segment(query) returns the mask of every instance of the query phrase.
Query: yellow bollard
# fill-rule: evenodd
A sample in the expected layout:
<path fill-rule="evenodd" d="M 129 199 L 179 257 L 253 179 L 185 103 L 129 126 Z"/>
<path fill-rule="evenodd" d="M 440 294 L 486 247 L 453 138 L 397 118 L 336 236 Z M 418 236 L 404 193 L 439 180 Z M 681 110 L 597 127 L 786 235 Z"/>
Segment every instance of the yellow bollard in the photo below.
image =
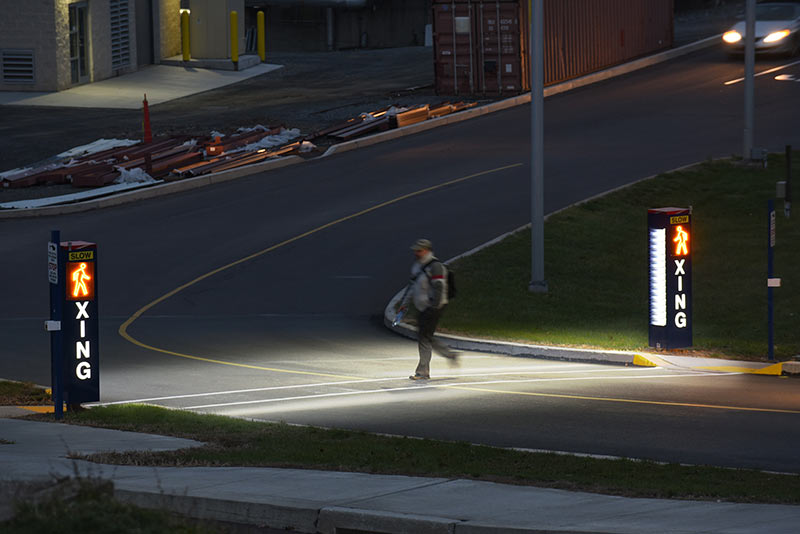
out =
<path fill-rule="evenodd" d="M 181 33 L 182 55 L 182 60 L 188 62 L 191 58 L 190 47 L 189 24 L 189 13 L 184 10 L 181 14 Z"/>
<path fill-rule="evenodd" d="M 257 44 L 258 54 L 262 62 L 265 62 L 266 58 L 265 33 L 265 15 L 263 11 L 258 11 L 257 16 Z"/>
<path fill-rule="evenodd" d="M 238 45 L 238 13 L 235 11 L 230 11 L 230 27 L 231 49 L 231 58 L 234 63 L 238 63 L 239 56 Z"/>

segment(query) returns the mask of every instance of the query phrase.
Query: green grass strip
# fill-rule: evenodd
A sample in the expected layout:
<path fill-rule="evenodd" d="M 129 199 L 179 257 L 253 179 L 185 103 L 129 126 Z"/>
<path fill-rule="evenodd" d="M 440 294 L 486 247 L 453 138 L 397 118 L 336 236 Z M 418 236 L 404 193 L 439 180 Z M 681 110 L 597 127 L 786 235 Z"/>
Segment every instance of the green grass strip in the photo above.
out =
<path fill-rule="evenodd" d="M 613 460 L 547 453 L 535 453 L 461 443 L 411 438 L 381 436 L 360 432 L 247 421 L 220 416 L 199 414 L 141 405 L 106 406 L 67 415 L 66 422 L 194 439 L 207 443 L 204 447 L 157 453 L 117 453 L 93 455 L 92 460 L 110 463 L 165 466 L 261 466 L 472 479 L 639 497 L 724 500 L 728 501 L 800 504 L 800 476 L 763 473 L 758 471 L 686 466 L 623 459 Z"/>
<path fill-rule="evenodd" d="M 515 341 L 615 349 L 640 350 L 648 347 L 648 301 L 647 208 L 692 206 L 694 350 L 705 355 L 758 360 L 767 355 L 767 199 L 775 196 L 776 182 L 785 179 L 785 156 L 771 156 L 767 169 L 726 161 L 701 164 L 687 170 L 661 175 L 553 215 L 545 224 L 545 274 L 550 292 L 540 295 L 527 291 L 531 276 L 530 231 L 521 231 L 492 246 L 452 264 L 458 278 L 459 292 L 442 320 L 442 329 L 452 333 Z M 777 240 L 775 250 L 775 276 L 782 278 L 782 287 L 774 290 L 776 359 L 786 359 L 800 352 L 800 201 L 790 219 L 783 216 L 783 201 L 776 201 Z M 794 152 L 793 169 L 800 169 L 800 153 Z"/>

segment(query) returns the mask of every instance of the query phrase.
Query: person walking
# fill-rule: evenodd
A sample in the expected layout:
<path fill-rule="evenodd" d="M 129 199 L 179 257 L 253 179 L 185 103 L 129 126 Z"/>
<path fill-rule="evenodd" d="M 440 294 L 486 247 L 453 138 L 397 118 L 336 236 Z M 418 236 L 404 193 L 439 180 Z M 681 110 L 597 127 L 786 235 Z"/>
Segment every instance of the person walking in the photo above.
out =
<path fill-rule="evenodd" d="M 413 303 L 418 312 L 418 340 L 419 362 L 414 374 L 408 377 L 413 380 L 429 379 L 431 354 L 432 349 L 442 356 L 450 360 L 452 364 L 458 364 L 458 354 L 450 349 L 434 336 L 439 321 L 448 302 L 447 269 L 445 265 L 434 256 L 432 243 L 427 239 L 418 239 L 411 247 L 416 260 L 412 265 L 409 286 L 400 308 L 401 313 L 405 313 L 408 307 L 408 301 L 413 299 Z"/>

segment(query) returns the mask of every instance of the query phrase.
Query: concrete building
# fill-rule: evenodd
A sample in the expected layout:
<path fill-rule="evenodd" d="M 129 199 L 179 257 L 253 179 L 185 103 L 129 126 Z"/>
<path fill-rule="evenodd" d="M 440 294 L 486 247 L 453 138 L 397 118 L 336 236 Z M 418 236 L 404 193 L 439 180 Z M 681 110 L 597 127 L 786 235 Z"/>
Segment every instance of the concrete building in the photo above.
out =
<path fill-rule="evenodd" d="M 159 62 L 163 58 L 180 54 L 180 0 L 0 0 L 0 90 L 13 91 L 55 91 L 116 76 L 137 70 L 140 66 Z"/>
<path fill-rule="evenodd" d="M 190 10 L 190 46 L 192 59 L 230 58 L 229 25 L 224 13 L 234 9 L 239 13 L 239 54 L 256 53 L 256 13 L 263 10 L 266 15 L 266 51 L 339 50 L 357 48 L 377 48 L 424 45 L 430 38 L 431 0 L 0 0 L 0 91 L 58 91 L 136 71 L 144 65 L 166 63 L 181 66 L 181 8 Z M 201 67 L 228 68 L 217 64 L 192 64 Z M 246 68 L 251 62 L 238 67 Z"/>
<path fill-rule="evenodd" d="M 426 41 L 426 28 L 431 22 L 431 0 L 246 0 L 246 22 L 248 30 L 248 47 L 252 48 L 256 11 L 264 11 L 266 18 L 266 51 L 314 51 L 339 50 L 362 48 L 386 48 L 424 45 Z"/>

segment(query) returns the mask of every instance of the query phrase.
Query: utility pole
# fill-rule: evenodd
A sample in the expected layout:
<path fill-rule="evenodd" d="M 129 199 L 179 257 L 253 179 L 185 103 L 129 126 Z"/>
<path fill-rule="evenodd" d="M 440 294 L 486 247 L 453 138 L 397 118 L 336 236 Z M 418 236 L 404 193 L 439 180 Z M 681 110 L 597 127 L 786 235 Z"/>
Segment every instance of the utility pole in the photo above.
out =
<path fill-rule="evenodd" d="M 544 276 L 544 230 L 543 185 L 543 6 L 543 0 L 529 0 L 530 28 L 531 110 L 531 246 L 532 274 L 529 286 L 529 291 L 544 293 L 548 292 L 548 286 Z"/>
<path fill-rule="evenodd" d="M 754 125 L 754 83 L 755 35 L 755 0 L 746 0 L 745 56 L 745 83 L 744 114 L 745 120 L 743 142 L 743 153 L 742 157 L 743 161 L 748 161 L 752 160 L 753 153 Z"/>

